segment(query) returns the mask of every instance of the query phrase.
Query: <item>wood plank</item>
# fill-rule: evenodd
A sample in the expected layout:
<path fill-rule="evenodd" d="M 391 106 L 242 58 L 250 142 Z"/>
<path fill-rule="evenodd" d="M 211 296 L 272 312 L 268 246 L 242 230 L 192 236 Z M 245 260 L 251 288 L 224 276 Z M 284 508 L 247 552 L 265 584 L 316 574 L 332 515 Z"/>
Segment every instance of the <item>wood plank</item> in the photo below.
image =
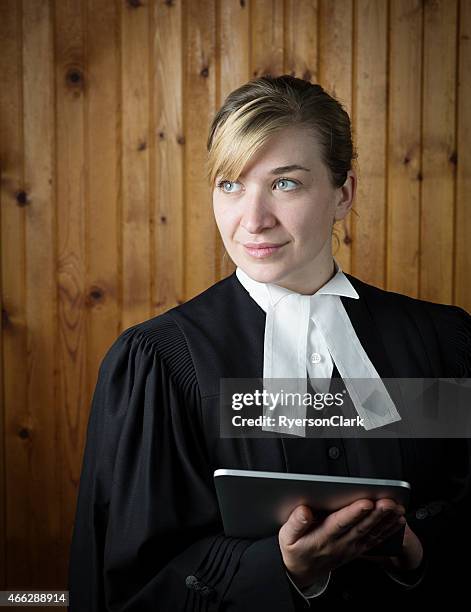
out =
<path fill-rule="evenodd" d="M 216 35 L 215 0 L 201 0 L 197 2 L 185 2 L 185 39 L 186 43 L 184 61 L 185 68 L 184 81 L 184 133 L 185 145 L 184 149 L 185 205 L 184 246 L 185 260 L 185 300 L 199 293 L 216 281 L 215 249 L 217 231 L 210 204 L 211 200 L 207 185 L 205 169 L 207 132 L 211 120 L 216 110 L 216 73 L 215 69 Z"/>
<path fill-rule="evenodd" d="M 216 106 L 218 110 L 229 93 L 245 83 L 250 79 L 250 4 L 242 2 L 225 2 L 217 4 L 217 30 L 219 34 L 219 46 L 216 61 Z M 227 276 L 235 270 L 235 265 L 227 253 L 220 237 L 219 231 L 217 231 L 215 250 L 216 266 L 216 275 L 218 280 Z"/>
<path fill-rule="evenodd" d="M 121 230 L 122 213 L 121 206 L 121 162 L 120 150 L 121 128 L 120 39 L 120 17 L 117 4 L 106 0 L 88 0 L 86 7 L 87 51 L 88 78 L 87 82 L 86 143 L 87 254 L 88 268 L 87 288 L 88 322 L 88 397 L 91 398 L 99 365 L 107 348 L 112 344 L 121 329 L 121 283 L 122 279 L 121 250 L 122 235 Z"/>
<path fill-rule="evenodd" d="M 397 0 L 390 4 L 389 92 L 388 141 L 388 192 L 387 263 L 387 289 L 417 297 L 419 284 L 420 215 L 421 147 L 421 129 L 422 37 L 422 2 L 418 0 Z"/>
<path fill-rule="evenodd" d="M 284 67 L 284 5 L 283 0 L 260 0 L 250 4 L 250 19 L 251 35 L 250 58 L 251 78 L 269 74 L 276 76 L 281 75 Z"/>
<path fill-rule="evenodd" d="M 420 297 L 442 303 L 451 303 L 453 299 L 454 200 L 456 159 L 455 124 L 456 88 L 457 3 L 453 0 L 440 0 L 424 3 L 424 65 L 422 139 L 423 152 L 422 156 L 421 217 Z"/>
<path fill-rule="evenodd" d="M 88 347 L 87 343 L 86 296 L 87 286 L 86 269 L 87 265 L 86 226 L 86 189 L 84 171 L 86 160 L 84 125 L 85 121 L 85 95 L 87 82 L 84 41 L 84 5 L 73 0 L 55 3 L 55 45 L 56 121 L 57 129 L 56 150 L 57 240 L 58 352 L 60 366 L 58 370 L 58 399 L 62 450 L 64 459 L 59 467 L 62 487 L 62 503 L 60 565 L 62 572 L 62 584 L 66 584 L 69 547 L 72 534 L 85 433 L 88 420 L 87 373 Z"/>
<path fill-rule="evenodd" d="M 31 587 L 47 589 L 57 587 L 60 573 L 61 504 L 60 471 L 62 457 L 59 439 L 59 417 L 56 403 L 57 341 L 56 259 L 55 212 L 55 150 L 53 37 L 51 11 L 51 3 L 46 0 L 24 0 L 23 5 L 23 63 L 25 183 L 30 194 L 30 202 L 26 208 L 25 244 L 26 248 L 26 314 L 28 330 L 26 367 L 27 371 L 27 421 L 23 438 L 17 438 L 28 458 L 28 471 L 9 490 L 10 528 L 26 554 L 23 562 L 28 570 L 26 583 L 24 572 L 9 576 L 10 585 L 26 584 Z M 26 509 L 29 513 L 26 531 L 20 531 L 23 526 L 12 512 L 18 510 L 18 491 L 23 487 L 30 493 Z"/>
<path fill-rule="evenodd" d="M 151 134 L 149 132 L 149 85 L 150 25 L 151 14 L 148 4 L 121 2 L 122 103 L 122 292 L 122 310 L 121 327 L 126 328 L 146 319 L 151 315 L 150 302 L 151 261 L 150 256 L 150 212 L 149 189 L 149 154 Z"/>
<path fill-rule="evenodd" d="M 319 34 L 320 38 L 319 81 L 323 88 L 341 103 L 350 117 L 354 126 L 355 117 L 352 111 L 352 49 L 353 27 L 353 4 L 351 0 L 320 0 L 319 7 Z M 345 272 L 350 272 L 352 263 L 352 248 L 353 240 L 351 224 L 351 213 L 346 218 L 335 224 L 334 233 L 338 236 L 339 246 L 334 236 L 333 243 L 333 254 Z"/>
<path fill-rule="evenodd" d="M 471 250 L 469 245 L 471 233 L 471 183 L 471 110 L 469 102 L 471 98 L 471 0 L 461 0 L 459 10 L 459 53 L 458 76 L 457 139 L 457 171 L 456 194 L 456 223 L 455 227 L 456 243 L 454 263 L 455 267 L 454 286 L 454 302 L 471 313 Z"/>
<path fill-rule="evenodd" d="M 319 59 L 318 48 L 319 43 L 318 20 L 318 0 L 286 0 L 285 13 L 285 23 L 284 28 L 285 32 L 284 47 L 284 72 L 314 83 L 318 83 L 318 63 Z"/>
<path fill-rule="evenodd" d="M 27 409 L 27 372 L 24 366 L 27 358 L 27 341 L 25 279 L 25 217 L 29 193 L 25 192 L 23 147 L 22 64 L 22 16 L 21 5 L 15 0 L 0 2 L 0 73 L 2 77 L 2 86 L 0 90 L 0 154 L 1 267 L 2 291 L 2 401 L 0 437 L 0 589 L 5 590 L 15 575 L 26 584 L 31 574 L 27 557 L 28 549 L 25 535 L 28 531 L 29 511 L 29 489 L 24 485 L 28 483 L 28 441 L 21 437 L 26 431 L 25 426 L 29 424 Z"/>
<path fill-rule="evenodd" d="M 152 222 L 151 239 L 151 286 L 153 310 L 156 314 L 163 312 L 183 301 L 185 294 L 184 279 L 185 257 L 184 232 L 185 220 L 184 216 L 185 196 L 184 160 L 185 141 L 183 107 L 183 55 L 182 44 L 183 13 L 181 2 L 170 3 L 154 2 L 152 11 L 150 47 L 151 54 L 150 59 L 151 87 L 150 96 L 150 194 Z M 188 97 L 193 105 L 193 93 Z"/>
<path fill-rule="evenodd" d="M 387 127 L 387 42 L 388 8 L 387 0 L 358 0 L 355 4 L 354 69 L 354 95 L 353 106 L 355 110 L 355 143 L 358 154 L 356 167 L 358 179 L 357 192 L 353 208 L 358 214 L 351 213 L 352 232 L 354 237 L 351 266 L 352 273 L 367 282 L 384 288 L 385 280 L 386 254 L 386 149 Z"/>

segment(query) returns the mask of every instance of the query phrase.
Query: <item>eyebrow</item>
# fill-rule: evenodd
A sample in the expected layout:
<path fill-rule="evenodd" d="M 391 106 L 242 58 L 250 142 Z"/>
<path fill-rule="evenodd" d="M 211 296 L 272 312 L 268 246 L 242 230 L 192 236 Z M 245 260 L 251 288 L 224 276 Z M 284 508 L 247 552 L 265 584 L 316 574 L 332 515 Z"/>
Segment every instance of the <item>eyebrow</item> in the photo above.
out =
<path fill-rule="evenodd" d="M 295 170 L 303 170 L 310 173 L 310 169 L 309 169 L 297 164 L 292 164 L 290 165 L 282 166 L 275 168 L 270 171 L 270 174 L 275 174 L 286 173 Z"/>

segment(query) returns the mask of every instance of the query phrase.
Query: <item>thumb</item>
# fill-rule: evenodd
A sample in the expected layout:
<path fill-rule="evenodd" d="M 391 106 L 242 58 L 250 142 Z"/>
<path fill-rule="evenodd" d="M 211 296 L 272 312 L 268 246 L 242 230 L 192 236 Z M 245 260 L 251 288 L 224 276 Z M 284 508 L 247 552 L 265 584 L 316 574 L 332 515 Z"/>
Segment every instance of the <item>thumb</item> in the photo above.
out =
<path fill-rule="evenodd" d="M 311 510 L 308 506 L 301 505 L 294 510 L 289 517 L 287 522 L 283 525 L 281 529 L 283 532 L 282 536 L 285 544 L 288 545 L 293 544 L 307 532 L 313 521 L 313 516 Z"/>

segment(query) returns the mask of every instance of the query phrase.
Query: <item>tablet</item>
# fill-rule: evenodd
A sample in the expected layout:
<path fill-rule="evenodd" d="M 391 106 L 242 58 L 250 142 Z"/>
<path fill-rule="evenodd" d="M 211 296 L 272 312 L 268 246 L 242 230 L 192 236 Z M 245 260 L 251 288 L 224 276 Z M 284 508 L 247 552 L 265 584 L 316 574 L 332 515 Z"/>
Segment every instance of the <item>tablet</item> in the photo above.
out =
<path fill-rule="evenodd" d="M 410 484 L 404 481 L 383 479 L 275 472 L 229 469 L 217 469 L 214 473 L 214 481 L 225 535 L 230 537 L 249 538 L 262 538 L 277 534 L 280 527 L 284 524 L 295 507 L 301 504 L 307 504 L 314 513 L 320 513 L 324 516 L 354 502 L 359 499 L 377 500 L 381 498 L 390 498 L 401 504 L 407 509 L 410 493 Z M 401 549 L 404 531 L 405 527 L 367 553 L 390 555 L 398 554 Z"/>

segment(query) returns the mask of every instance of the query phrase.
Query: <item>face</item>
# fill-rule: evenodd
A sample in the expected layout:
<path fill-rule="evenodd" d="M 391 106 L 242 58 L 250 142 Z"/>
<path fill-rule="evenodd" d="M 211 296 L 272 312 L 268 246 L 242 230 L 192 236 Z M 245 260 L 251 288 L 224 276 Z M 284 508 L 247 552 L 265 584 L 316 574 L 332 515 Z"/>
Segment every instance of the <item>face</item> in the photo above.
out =
<path fill-rule="evenodd" d="M 332 276 L 333 266 L 331 239 L 333 223 L 347 215 L 352 205 L 356 183 L 355 172 L 349 171 L 345 185 L 335 189 L 331 183 L 327 166 L 322 162 L 318 143 L 312 131 L 292 126 L 279 132 L 268 141 L 247 164 L 237 181 L 230 182 L 218 175 L 213 193 L 213 206 L 215 217 L 225 248 L 234 263 L 256 281 L 276 284 L 303 294 L 312 294 Z M 293 164 L 299 167 L 289 169 Z"/>

